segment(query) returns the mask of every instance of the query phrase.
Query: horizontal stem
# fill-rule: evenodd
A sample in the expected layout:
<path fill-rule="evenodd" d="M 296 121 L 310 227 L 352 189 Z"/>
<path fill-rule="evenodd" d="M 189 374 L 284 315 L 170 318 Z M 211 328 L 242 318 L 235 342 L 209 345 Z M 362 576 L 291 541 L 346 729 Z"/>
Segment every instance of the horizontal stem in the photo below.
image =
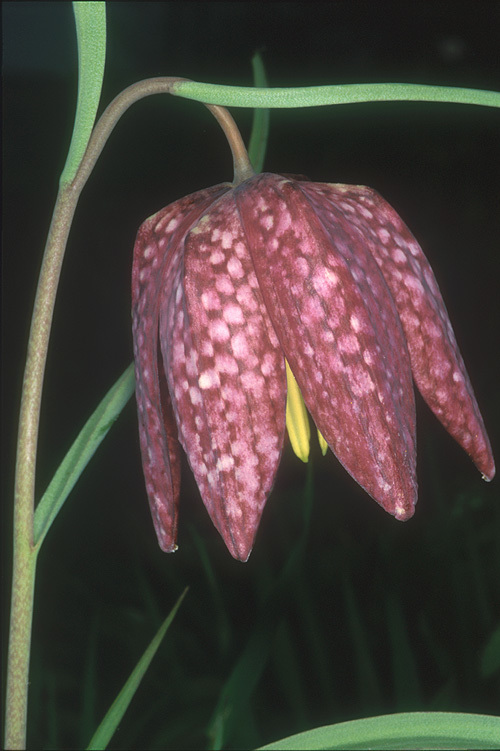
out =
<path fill-rule="evenodd" d="M 228 86 L 181 80 L 177 80 L 172 86 L 171 93 L 181 97 L 222 106 L 280 108 L 294 108 L 381 101 L 419 101 L 470 104 L 494 107 L 500 107 L 500 92 L 466 88 L 398 83 L 351 84 L 289 88 L 259 88 Z"/>

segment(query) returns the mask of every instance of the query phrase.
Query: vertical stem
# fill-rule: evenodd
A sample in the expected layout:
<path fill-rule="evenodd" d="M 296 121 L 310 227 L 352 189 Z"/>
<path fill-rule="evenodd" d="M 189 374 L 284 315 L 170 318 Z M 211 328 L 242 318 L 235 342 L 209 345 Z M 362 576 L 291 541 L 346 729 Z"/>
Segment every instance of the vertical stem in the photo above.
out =
<path fill-rule="evenodd" d="M 20 413 L 15 486 L 13 566 L 5 728 L 5 749 L 24 749 L 26 741 L 27 698 L 32 616 L 37 550 L 33 545 L 33 529 L 36 456 L 42 387 L 55 299 L 66 243 L 79 193 L 67 184 L 59 192 L 47 241 L 36 295 L 29 340 Z"/>
<path fill-rule="evenodd" d="M 24 749 L 26 745 L 28 682 L 31 636 L 36 559 L 36 555 L 30 545 L 19 535 L 19 539 L 14 544 L 13 575 L 10 622 L 5 729 L 5 749 Z"/>
<path fill-rule="evenodd" d="M 233 185 L 237 186 L 249 178 L 254 176 L 255 172 L 250 162 L 246 148 L 237 126 L 231 114 L 225 109 L 217 105 L 205 104 L 205 105 L 215 117 L 224 132 L 230 146 L 233 158 L 234 174 Z"/>

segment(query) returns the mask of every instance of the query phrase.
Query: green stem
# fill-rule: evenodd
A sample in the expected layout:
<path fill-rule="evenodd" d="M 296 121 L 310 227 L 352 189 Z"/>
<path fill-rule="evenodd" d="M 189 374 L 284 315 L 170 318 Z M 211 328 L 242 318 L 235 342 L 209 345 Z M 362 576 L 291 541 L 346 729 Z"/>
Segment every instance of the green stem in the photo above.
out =
<path fill-rule="evenodd" d="M 419 101 L 470 104 L 495 107 L 500 107 L 500 92 L 453 87 L 398 83 L 357 84 L 287 88 L 257 88 L 228 86 L 195 82 L 178 79 L 173 88 L 172 93 L 181 97 L 228 107 L 232 106 L 241 107 L 290 108 L 332 105 L 382 101 Z"/>
<path fill-rule="evenodd" d="M 10 634 L 7 673 L 7 692 L 5 727 L 5 749 L 24 749 L 26 741 L 27 701 L 33 601 L 36 562 L 36 556 L 23 532 L 23 520 L 18 519 L 14 545 L 13 568 L 13 585 L 11 601 Z"/>
<path fill-rule="evenodd" d="M 7 749 L 25 748 L 26 733 L 27 693 L 33 600 L 37 552 L 33 545 L 33 528 L 36 454 L 42 389 L 55 297 L 66 243 L 78 197 L 69 185 L 59 192 L 43 259 L 32 319 L 24 378 L 19 427 L 15 487 L 14 520 L 14 538 L 11 615 L 7 685 L 6 725 L 5 738 Z"/>

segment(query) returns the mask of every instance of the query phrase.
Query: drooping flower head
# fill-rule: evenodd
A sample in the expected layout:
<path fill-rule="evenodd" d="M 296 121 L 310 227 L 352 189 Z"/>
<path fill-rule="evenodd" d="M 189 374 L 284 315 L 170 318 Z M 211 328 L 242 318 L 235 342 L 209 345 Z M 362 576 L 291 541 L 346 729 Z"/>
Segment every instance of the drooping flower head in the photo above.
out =
<path fill-rule="evenodd" d="M 244 561 L 249 557 L 264 506 L 276 476 L 284 443 L 288 369 L 289 390 L 297 387 L 323 439 L 353 478 L 387 511 L 402 521 L 412 516 L 417 498 L 415 415 L 413 380 L 435 415 L 475 462 L 485 479 L 492 479 L 496 471 L 487 435 L 435 277 L 420 247 L 396 212 L 372 188 L 311 182 L 263 172 L 234 184 L 223 184 L 192 194 L 159 211 L 141 226 L 135 243 L 133 270 L 133 327 L 140 438 L 146 487 L 159 544 L 164 551 L 175 551 L 180 480 L 180 447 L 184 449 L 206 508 L 233 557 Z"/>

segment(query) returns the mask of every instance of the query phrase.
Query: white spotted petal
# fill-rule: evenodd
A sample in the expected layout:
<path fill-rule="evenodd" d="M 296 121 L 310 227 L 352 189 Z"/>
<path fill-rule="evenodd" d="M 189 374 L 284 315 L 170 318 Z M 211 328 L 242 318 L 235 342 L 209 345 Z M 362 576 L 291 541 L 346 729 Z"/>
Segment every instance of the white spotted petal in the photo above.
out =
<path fill-rule="evenodd" d="M 135 244 L 132 274 L 132 312 L 137 405 L 138 409 L 139 431 L 143 468 L 151 512 L 160 547 L 167 553 L 176 550 L 178 503 L 180 483 L 180 451 L 176 426 L 158 346 L 158 332 L 160 299 L 170 295 L 176 270 L 182 261 L 182 239 L 203 211 L 222 193 L 228 190 L 228 186 L 217 186 L 186 197 L 167 207 L 145 221 L 139 230 Z"/>
<path fill-rule="evenodd" d="M 284 439 L 286 390 L 284 357 L 266 311 L 243 235 L 232 195 L 228 194 L 218 200 L 184 239 L 183 265 L 175 285 L 175 296 L 163 303 L 160 318 L 160 337 L 168 383 L 179 431 L 179 438 L 187 455 L 207 510 L 233 556 L 244 561 L 250 554 L 265 502 L 271 490 L 279 463 Z"/>
<path fill-rule="evenodd" d="M 415 410 L 409 358 L 401 325 L 394 302 L 377 265 L 363 243 L 354 238 L 341 213 L 310 200 L 304 189 L 309 184 L 264 174 L 235 189 L 236 198 L 262 292 L 272 321 L 287 359 L 300 387 L 305 402 L 319 430 L 345 468 L 370 495 L 400 520 L 412 515 L 417 496 L 415 473 Z"/>
<path fill-rule="evenodd" d="M 469 377 L 459 350 L 449 317 L 432 269 L 420 246 L 394 209 L 375 191 L 364 186 L 316 185 L 308 189 L 320 195 L 320 201 L 345 205 L 347 214 L 356 234 L 361 235 L 379 267 L 394 299 L 404 331 L 410 355 L 413 377 L 424 399 L 445 428 L 470 456 L 486 480 L 491 480 L 495 474 L 495 465 L 489 441 Z"/>

